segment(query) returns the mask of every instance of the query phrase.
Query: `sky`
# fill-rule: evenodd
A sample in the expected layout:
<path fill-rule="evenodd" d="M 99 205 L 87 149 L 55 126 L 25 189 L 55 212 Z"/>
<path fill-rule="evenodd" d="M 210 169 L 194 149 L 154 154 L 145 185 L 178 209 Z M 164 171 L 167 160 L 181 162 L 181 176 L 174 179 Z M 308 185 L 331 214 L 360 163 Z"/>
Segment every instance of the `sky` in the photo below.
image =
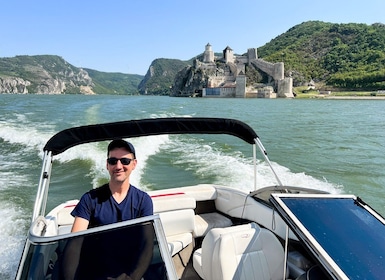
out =
<path fill-rule="evenodd" d="M 228 46 L 237 54 L 245 53 L 248 48 L 258 48 L 302 22 L 313 20 L 336 23 L 385 23 L 385 0 L 329 0 L 317 1 L 299 0 L 283 1 L 239 0 L 235 1 L 223 0 L 183 0 L 72 0 L 3 0 L 0 8 L 0 57 L 13 57 L 17 55 L 58 55 L 74 66 L 88 68 L 104 72 L 115 72 L 145 75 L 153 59 L 166 58 L 188 60 L 203 52 L 207 43 L 211 45 L 214 52 L 220 52 Z"/>

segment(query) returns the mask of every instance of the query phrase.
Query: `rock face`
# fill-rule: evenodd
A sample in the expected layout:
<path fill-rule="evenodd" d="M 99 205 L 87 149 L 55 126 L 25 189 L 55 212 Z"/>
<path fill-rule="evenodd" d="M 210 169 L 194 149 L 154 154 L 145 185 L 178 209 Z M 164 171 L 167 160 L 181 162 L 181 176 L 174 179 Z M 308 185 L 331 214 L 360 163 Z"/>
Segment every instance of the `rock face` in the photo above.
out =
<path fill-rule="evenodd" d="M 0 75 L 0 93 L 15 93 L 24 94 L 28 93 L 47 94 L 77 93 L 90 94 L 94 93 L 92 89 L 94 85 L 92 79 L 84 69 L 74 67 L 58 56 L 19 56 L 14 58 L 10 58 L 2 62 L 0 69 L 4 69 Z"/>
<path fill-rule="evenodd" d="M 177 96 L 181 97 L 192 96 L 198 96 L 201 94 L 200 89 L 207 87 L 207 83 L 208 79 L 211 75 L 215 74 L 215 69 L 204 69 L 199 67 L 199 62 L 196 60 L 193 66 L 188 66 L 181 70 L 176 76 L 172 90 L 171 96 Z"/>
<path fill-rule="evenodd" d="M 31 83 L 20 78 L 9 77 L 1 78 L 0 76 L 0 93 L 17 93 L 24 94 L 28 93 L 28 91 L 27 87 L 31 85 Z"/>

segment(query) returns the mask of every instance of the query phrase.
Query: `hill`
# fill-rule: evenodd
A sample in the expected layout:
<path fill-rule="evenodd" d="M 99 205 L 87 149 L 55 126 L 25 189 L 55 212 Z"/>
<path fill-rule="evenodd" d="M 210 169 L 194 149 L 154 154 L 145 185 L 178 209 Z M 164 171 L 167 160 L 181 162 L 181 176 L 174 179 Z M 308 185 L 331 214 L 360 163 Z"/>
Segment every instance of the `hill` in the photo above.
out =
<path fill-rule="evenodd" d="M 132 94 L 137 93 L 137 86 L 144 76 L 118 73 L 106 73 L 88 69 L 78 68 L 70 64 L 60 57 L 53 55 L 37 55 L 35 56 L 18 56 L 10 58 L 0 58 L 0 93 L 36 93 L 59 94 L 63 93 L 70 94 L 91 94 L 95 93 L 100 94 Z"/>
<path fill-rule="evenodd" d="M 258 55 L 266 61 L 275 62 L 283 61 L 285 65 L 285 74 L 294 76 L 294 86 L 303 85 L 313 79 L 315 82 L 324 83 L 326 87 L 350 89 L 385 89 L 385 25 L 379 23 L 371 25 L 353 23 L 345 24 L 337 24 L 318 21 L 309 21 L 295 26 L 258 49 Z"/>
<path fill-rule="evenodd" d="M 172 59 L 158 58 L 153 61 L 150 66 L 143 80 L 139 83 L 138 89 L 141 94 L 156 95 L 170 95 L 170 90 L 179 71 L 180 71 L 187 66 L 192 63 L 192 60 L 184 61 L 176 59 Z"/>
<path fill-rule="evenodd" d="M 92 80 L 94 84 L 93 88 L 95 93 L 104 94 L 138 94 L 138 87 L 139 83 L 143 80 L 143 75 L 132 74 L 114 73 L 110 73 L 102 72 L 86 68 L 84 68 L 88 73 Z"/>

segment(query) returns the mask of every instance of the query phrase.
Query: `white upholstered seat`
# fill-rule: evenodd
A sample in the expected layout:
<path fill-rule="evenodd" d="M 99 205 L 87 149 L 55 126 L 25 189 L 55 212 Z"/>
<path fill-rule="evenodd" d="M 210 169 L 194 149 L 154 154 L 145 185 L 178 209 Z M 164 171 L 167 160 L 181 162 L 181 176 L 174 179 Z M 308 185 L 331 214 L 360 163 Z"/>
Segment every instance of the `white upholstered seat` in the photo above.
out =
<path fill-rule="evenodd" d="M 195 220 L 194 237 L 199 237 L 204 236 L 213 228 L 221 228 L 228 227 L 232 225 L 232 221 L 228 218 L 216 212 L 211 212 L 213 213 L 206 213 L 198 215 L 195 215 Z"/>
<path fill-rule="evenodd" d="M 194 211 L 191 209 L 184 209 L 182 210 L 172 211 L 159 213 L 159 214 L 168 243 L 170 252 L 172 256 L 174 255 L 191 243 L 192 243 L 193 237 L 192 233 L 194 229 Z"/>
<path fill-rule="evenodd" d="M 203 241 L 201 248 L 194 252 L 193 261 L 194 268 L 202 279 L 208 280 L 247 279 L 283 279 L 284 271 L 284 252 L 281 244 L 273 233 L 265 229 L 260 228 L 256 223 L 251 223 L 244 225 L 236 226 L 225 228 L 215 228 L 208 232 Z"/>

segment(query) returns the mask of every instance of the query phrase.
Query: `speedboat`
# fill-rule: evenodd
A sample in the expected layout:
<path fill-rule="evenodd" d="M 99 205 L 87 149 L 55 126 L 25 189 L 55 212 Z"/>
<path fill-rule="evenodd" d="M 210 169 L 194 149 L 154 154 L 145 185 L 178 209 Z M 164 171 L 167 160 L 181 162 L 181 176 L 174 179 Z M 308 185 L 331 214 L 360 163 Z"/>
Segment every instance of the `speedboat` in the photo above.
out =
<path fill-rule="evenodd" d="M 218 118 L 158 118 L 107 123 L 69 128 L 54 135 L 45 145 L 42 167 L 31 224 L 15 279 L 119 279 L 121 267 L 138 272 L 131 279 L 338 279 L 383 279 L 385 272 L 385 219 L 361 199 L 351 194 L 333 194 L 317 189 L 283 185 L 269 158 L 265 148 L 254 130 L 246 124 L 238 120 Z M 71 148 L 86 143 L 167 134 L 223 134 L 237 137 L 251 148 L 254 168 L 253 173 L 254 180 L 249 191 L 242 190 L 236 186 L 224 186 L 211 183 L 149 191 L 154 207 L 154 215 L 70 233 L 74 219 L 70 213 L 77 203 L 79 198 L 63 202 L 46 212 L 53 158 Z M 257 153 L 258 149 L 278 184 L 270 186 L 257 186 Z"/>

